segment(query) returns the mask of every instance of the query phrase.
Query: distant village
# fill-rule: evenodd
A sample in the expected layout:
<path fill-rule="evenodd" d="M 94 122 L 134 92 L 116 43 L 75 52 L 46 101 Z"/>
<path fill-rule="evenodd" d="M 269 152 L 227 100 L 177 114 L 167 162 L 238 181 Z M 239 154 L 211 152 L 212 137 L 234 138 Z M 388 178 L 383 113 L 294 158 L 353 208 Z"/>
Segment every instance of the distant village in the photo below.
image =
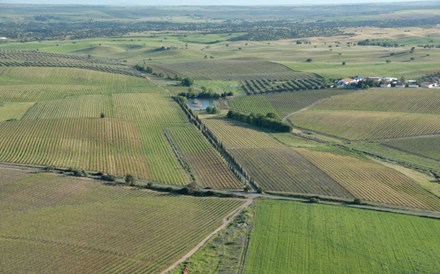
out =
<path fill-rule="evenodd" d="M 362 76 L 356 76 L 352 78 L 344 78 L 336 81 L 337 86 L 341 88 L 367 88 L 371 87 L 388 88 L 393 88 L 391 87 L 400 88 L 440 88 L 439 82 L 420 82 L 416 80 L 408 80 L 403 78 L 399 79 L 391 77 L 370 76 L 366 77 Z"/>

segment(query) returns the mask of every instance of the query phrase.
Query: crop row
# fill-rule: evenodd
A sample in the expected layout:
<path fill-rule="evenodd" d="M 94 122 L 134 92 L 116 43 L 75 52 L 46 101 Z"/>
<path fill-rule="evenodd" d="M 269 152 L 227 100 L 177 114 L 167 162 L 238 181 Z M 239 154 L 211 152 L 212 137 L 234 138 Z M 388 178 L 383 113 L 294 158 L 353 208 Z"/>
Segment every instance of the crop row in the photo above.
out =
<path fill-rule="evenodd" d="M 302 112 L 296 113 L 289 118 L 293 125 L 323 133 L 341 137 L 346 139 L 355 140 L 383 139 L 425 135 L 432 135 L 440 133 L 440 120 L 437 115 L 431 114 L 409 113 L 385 112 L 359 111 L 310 110 Z"/>
<path fill-rule="evenodd" d="M 14 50 L 0 49 L 0 59 L 11 60 L 16 60 L 39 61 L 46 61 L 48 60 L 70 62 L 76 62 L 99 63 L 115 63 L 115 61 L 110 59 L 98 58 L 93 57 L 93 58 L 87 56 L 73 55 L 52 53 L 48 52 L 30 51 Z"/>
<path fill-rule="evenodd" d="M 291 91 L 300 91 L 312 89 L 319 89 L 324 87 L 321 79 L 315 78 L 305 78 L 307 79 L 287 80 L 283 81 L 262 79 L 263 80 L 248 80 L 242 81 L 243 88 L 248 95 L 266 93 L 280 92 Z"/>
<path fill-rule="evenodd" d="M 67 62 L 61 62 L 51 61 L 53 62 L 45 61 L 0 61 L 0 67 L 4 66 L 5 67 L 58 67 L 73 68 L 77 68 L 93 70 L 130 76 L 143 77 L 140 73 L 134 70 L 128 68 L 114 66 L 104 65 L 89 64 L 85 63 Z"/>
<path fill-rule="evenodd" d="M 314 109 L 327 110 L 339 110 L 375 111 L 392 112 L 417 113 L 436 114 L 440 114 L 440 92 L 434 89 L 402 89 L 394 88 L 392 89 L 372 89 L 349 93 L 331 98 L 320 104 L 314 107 Z"/>
<path fill-rule="evenodd" d="M 226 81 L 237 80 L 266 79 L 272 80 L 281 79 L 296 79 L 315 78 L 316 75 L 302 72 L 294 71 L 283 65 L 276 63 L 264 61 L 227 60 L 206 60 L 202 61 L 167 64 L 159 65 L 157 71 L 163 71 L 167 73 L 171 73 L 188 76 L 197 80 L 228 80 Z"/>
<path fill-rule="evenodd" d="M 231 199 L 181 197 L 172 197 L 147 191 L 134 191 L 128 188 L 109 187 L 89 180 L 78 180 L 56 176 L 36 174 L 32 179 L 18 184 L 13 188 L 0 186 L 1 192 L 7 196 L 0 203 L 3 209 L 0 215 L 3 224 L 12 229 L 7 230 L 0 228 L 0 249 L 2 253 L 0 264 L 4 271 L 19 273 L 31 271 L 36 272 L 60 272 L 64 273 L 107 272 L 130 273 L 134 272 L 157 273 L 161 271 L 185 254 L 219 225 L 223 217 L 239 206 L 243 201 Z"/>
<path fill-rule="evenodd" d="M 156 93 L 161 92 L 148 80 L 116 74 L 100 72 L 75 68 L 58 68 L 24 67 L 16 67 L 12 68 L 6 68 L 1 71 L 2 77 L 0 77 L 0 101 L 29 101 L 33 102 L 43 100 L 62 99 L 68 97 L 80 95 L 95 94 L 128 93 Z"/>
<path fill-rule="evenodd" d="M 265 133 L 249 127 L 241 127 L 239 123 L 235 123 L 217 119 L 205 119 L 204 121 L 207 126 L 222 143 L 227 150 L 233 155 L 239 164 L 263 190 L 285 192 L 309 194 L 318 194 L 326 196 L 351 197 L 351 195 L 337 184 L 328 176 L 311 164 L 300 155 L 292 150 L 285 147 Z"/>
<path fill-rule="evenodd" d="M 174 143 L 176 144 L 177 148 L 184 159 L 190 166 L 194 172 L 197 178 L 204 187 L 227 189 L 239 189 L 243 187 L 231 171 L 230 166 L 210 144 L 206 140 L 195 127 L 191 125 L 191 126 L 171 128 L 167 130 L 170 134 Z"/>
<path fill-rule="evenodd" d="M 326 98 L 348 92 L 340 89 L 320 89 L 318 90 L 312 90 L 271 94 L 266 94 L 259 96 L 246 96 L 238 97 L 228 101 L 228 103 L 231 109 L 247 113 L 257 113 L 265 115 L 270 112 L 277 113 L 280 117 L 284 117 L 290 113 L 297 111 L 303 108 L 308 107 Z"/>
<path fill-rule="evenodd" d="M 355 197 L 367 201 L 404 207 L 410 207 L 431 210 L 440 210 L 440 200 L 422 187 L 412 179 L 392 169 L 367 160 L 362 160 L 351 157 L 335 155 L 329 153 L 313 152 L 305 150 L 300 150 L 300 153 L 349 191 Z"/>

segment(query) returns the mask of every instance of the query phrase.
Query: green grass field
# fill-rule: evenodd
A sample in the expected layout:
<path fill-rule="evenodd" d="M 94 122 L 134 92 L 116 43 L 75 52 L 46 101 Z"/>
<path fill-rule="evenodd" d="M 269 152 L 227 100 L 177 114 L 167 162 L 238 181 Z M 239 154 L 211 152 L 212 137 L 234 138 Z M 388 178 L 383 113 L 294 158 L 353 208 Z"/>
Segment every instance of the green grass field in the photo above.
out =
<path fill-rule="evenodd" d="M 305 204 L 293 202 L 261 200 L 257 202 L 255 226 L 252 231 L 244 273 L 415 273 L 436 273 L 440 267 L 439 237 L 434 236 L 440 233 L 440 221 L 417 217 L 332 206 L 313 204 Z"/>
<path fill-rule="evenodd" d="M 17 120 L 21 119 L 24 114 L 25 114 L 27 110 L 33 106 L 33 102 L 8 102 L 6 103 L 0 103 L 0 122 L 10 120 Z"/>
<path fill-rule="evenodd" d="M 28 173 L 18 178 L 13 170 L 1 169 L 0 190 L 1 219 L 0 228 L 0 264 L 2 271 L 13 273 L 40 272 L 74 273 L 97 272 L 136 272 L 157 273 L 162 271 L 185 254 L 222 223 L 222 218 L 242 204 L 243 200 L 176 196 L 125 187 L 106 186 L 90 179 L 78 179 L 48 174 L 36 174 Z"/>

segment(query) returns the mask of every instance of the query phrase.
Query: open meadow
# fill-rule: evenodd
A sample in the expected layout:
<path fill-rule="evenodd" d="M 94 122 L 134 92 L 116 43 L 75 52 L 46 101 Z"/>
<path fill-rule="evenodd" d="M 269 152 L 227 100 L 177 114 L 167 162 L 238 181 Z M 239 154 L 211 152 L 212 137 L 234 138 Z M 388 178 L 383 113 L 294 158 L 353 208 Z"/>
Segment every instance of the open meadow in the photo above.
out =
<path fill-rule="evenodd" d="M 40 174 L 1 168 L 0 185 L 0 203 L 2 210 L 0 214 L 0 268 L 7 273 L 42 272 L 72 273 L 109 272 L 129 273 L 134 272 L 159 273 L 189 251 L 222 223 L 222 219 L 241 205 L 244 201 L 239 199 L 199 198 L 157 193 L 146 190 L 106 185 L 89 179 L 77 179 L 51 174 Z"/>
<path fill-rule="evenodd" d="M 257 201 L 255 226 L 252 230 L 244 273 L 284 273 L 288 272 L 303 273 L 408 273 L 416 272 L 427 273 L 435 273 L 440 267 L 439 238 L 435 236 L 440 232 L 440 221 L 426 218 L 340 207 L 284 201 L 261 200 Z"/>

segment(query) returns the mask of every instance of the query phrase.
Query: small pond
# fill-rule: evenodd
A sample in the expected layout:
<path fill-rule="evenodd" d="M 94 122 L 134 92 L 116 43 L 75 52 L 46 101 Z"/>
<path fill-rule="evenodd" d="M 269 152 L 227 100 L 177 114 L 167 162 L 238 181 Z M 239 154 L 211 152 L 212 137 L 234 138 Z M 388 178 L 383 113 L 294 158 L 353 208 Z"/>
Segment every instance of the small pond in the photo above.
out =
<path fill-rule="evenodd" d="M 214 99 L 205 99 L 201 98 L 203 99 L 188 99 L 188 106 L 193 110 L 204 110 L 209 106 L 214 106 Z"/>

